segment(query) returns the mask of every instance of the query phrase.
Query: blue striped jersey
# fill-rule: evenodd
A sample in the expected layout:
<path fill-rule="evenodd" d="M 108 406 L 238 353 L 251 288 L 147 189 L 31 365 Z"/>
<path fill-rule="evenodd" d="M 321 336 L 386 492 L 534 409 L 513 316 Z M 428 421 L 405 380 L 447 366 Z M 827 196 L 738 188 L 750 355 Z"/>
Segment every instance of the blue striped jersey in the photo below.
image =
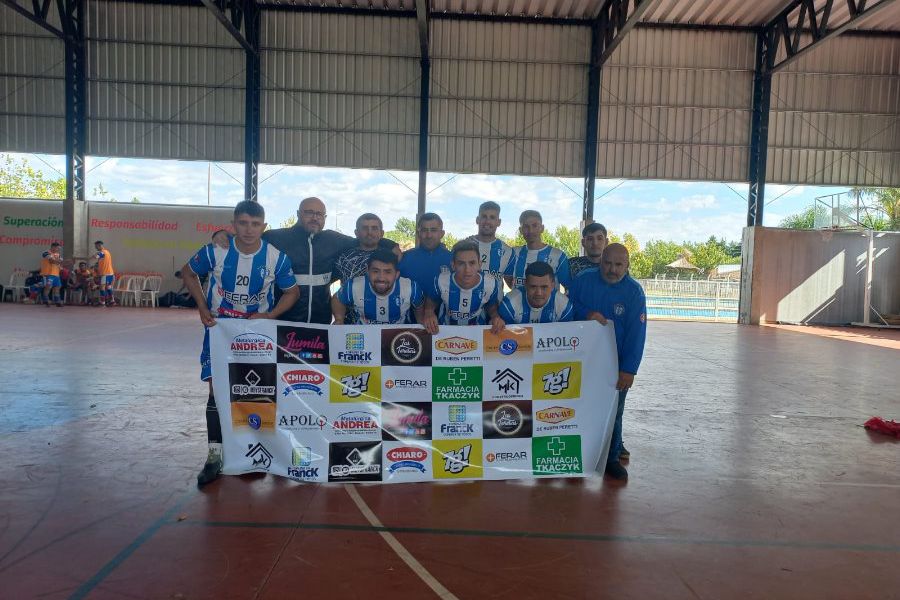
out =
<path fill-rule="evenodd" d="M 504 274 L 514 277 L 513 287 L 522 287 L 525 282 L 525 272 L 528 265 L 538 261 L 547 263 L 552 267 L 556 275 L 557 282 L 565 286 L 569 286 L 570 280 L 568 258 L 564 252 L 547 244 L 544 248 L 537 250 L 530 250 L 525 246 L 514 249 L 514 255 Z"/>
<path fill-rule="evenodd" d="M 456 283 L 453 273 L 445 272 L 440 274 L 435 280 L 433 289 L 430 295 L 435 301 L 440 303 L 440 311 L 438 315 L 439 323 L 443 325 L 471 325 L 484 324 L 488 321 L 484 308 L 491 303 L 499 304 L 502 294 L 500 281 L 497 277 L 479 275 L 479 282 L 471 288 L 467 289 L 461 287 Z"/>
<path fill-rule="evenodd" d="M 547 323 L 572 321 L 574 308 L 565 294 L 554 289 L 547 303 L 542 308 L 532 308 L 528 302 L 524 288 L 516 288 L 506 295 L 500 305 L 499 312 L 502 319 L 508 324 Z"/>
<path fill-rule="evenodd" d="M 510 246 L 501 240 L 497 239 L 491 242 L 480 242 L 475 235 L 468 240 L 478 244 L 481 263 L 481 271 L 490 273 L 496 276 L 502 276 L 506 270 L 513 256 L 514 251 Z"/>
<path fill-rule="evenodd" d="M 408 317 L 411 310 L 422 305 L 424 300 L 424 295 L 420 287 L 410 279 L 403 277 L 398 277 L 389 293 L 385 295 L 380 295 L 375 292 L 371 285 L 367 275 L 355 277 L 342 285 L 337 295 L 339 301 L 348 307 L 353 307 L 358 314 L 360 324 L 393 324 L 409 322 Z"/>
<path fill-rule="evenodd" d="M 225 249 L 210 243 L 200 249 L 189 261 L 190 268 L 198 275 L 210 275 L 207 303 L 211 312 L 215 315 L 241 318 L 257 312 L 267 312 L 275 306 L 273 282 L 284 291 L 297 285 L 289 258 L 279 250 L 264 240 L 260 240 L 260 247 L 254 254 L 241 254 L 232 239 L 229 248 Z"/>

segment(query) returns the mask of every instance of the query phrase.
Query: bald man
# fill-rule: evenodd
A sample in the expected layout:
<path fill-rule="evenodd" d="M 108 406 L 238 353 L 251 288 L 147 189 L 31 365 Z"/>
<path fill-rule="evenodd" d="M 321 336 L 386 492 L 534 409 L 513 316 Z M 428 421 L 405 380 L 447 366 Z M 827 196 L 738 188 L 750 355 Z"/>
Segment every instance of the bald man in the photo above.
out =
<path fill-rule="evenodd" d="M 618 361 L 619 375 L 616 387 L 619 391 L 617 412 L 605 472 L 609 476 L 617 480 L 627 480 L 628 472 L 620 462 L 622 447 L 622 419 L 626 395 L 632 386 L 642 358 L 646 336 L 646 299 L 641 285 L 629 275 L 629 255 L 625 245 L 614 243 L 608 245 L 603 252 L 599 269 L 583 271 L 574 281 L 568 290 L 570 299 L 575 304 L 575 318 L 581 320 L 595 320 L 604 325 L 609 321 L 614 322 Z"/>
<path fill-rule="evenodd" d="M 335 262 L 339 255 L 359 243 L 355 238 L 325 228 L 327 214 L 324 202 L 315 196 L 301 200 L 297 213 L 297 223 L 292 227 L 267 231 L 263 236 L 265 240 L 286 254 L 290 258 L 301 295 L 291 309 L 282 315 L 282 319 L 299 322 L 330 324 L 332 319 L 329 288 L 332 282 Z M 378 247 L 392 249 L 397 243 L 382 238 L 378 243 Z M 276 302 L 279 297 L 276 289 Z"/>

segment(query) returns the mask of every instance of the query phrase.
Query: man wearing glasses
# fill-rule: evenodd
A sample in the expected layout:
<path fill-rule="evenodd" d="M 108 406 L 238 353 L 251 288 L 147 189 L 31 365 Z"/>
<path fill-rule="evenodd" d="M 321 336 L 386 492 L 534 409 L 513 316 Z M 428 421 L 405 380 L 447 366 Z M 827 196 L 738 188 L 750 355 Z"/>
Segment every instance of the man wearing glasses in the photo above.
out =
<path fill-rule="evenodd" d="M 290 258 L 301 294 L 293 307 L 282 315 L 281 319 L 292 321 L 325 324 L 332 323 L 329 288 L 336 259 L 341 253 L 358 245 L 357 239 L 332 230 L 324 229 L 327 215 L 325 205 L 321 199 L 314 197 L 302 199 L 297 212 L 298 222 L 292 227 L 267 231 L 263 236 L 265 240 L 286 254 Z M 378 247 L 391 248 L 396 245 L 393 241 L 381 239 Z"/>

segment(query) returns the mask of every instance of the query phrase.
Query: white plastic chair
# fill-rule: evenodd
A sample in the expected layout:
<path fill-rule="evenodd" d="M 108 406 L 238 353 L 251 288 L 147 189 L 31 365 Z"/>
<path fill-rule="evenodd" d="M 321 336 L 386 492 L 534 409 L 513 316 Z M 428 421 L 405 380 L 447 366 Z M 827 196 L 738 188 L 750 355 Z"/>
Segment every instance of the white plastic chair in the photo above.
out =
<path fill-rule="evenodd" d="M 10 276 L 8 286 L 3 289 L 3 294 L 2 301 L 6 301 L 7 294 L 10 294 L 13 302 L 18 302 L 23 294 L 24 294 L 27 287 L 25 284 L 28 274 L 26 271 L 14 270 Z"/>
<path fill-rule="evenodd" d="M 121 305 L 125 305 L 127 296 L 130 294 L 132 275 L 124 275 L 117 278 L 114 282 L 112 291 L 114 299 Z"/>
<path fill-rule="evenodd" d="M 130 278 L 128 288 L 123 297 L 124 301 L 122 306 L 139 306 L 140 294 L 144 286 L 145 277 L 143 276 L 135 275 Z"/>
<path fill-rule="evenodd" d="M 145 299 L 150 307 L 158 307 L 158 295 L 161 287 L 162 277 L 157 275 L 150 275 L 152 276 L 147 276 L 144 282 L 143 289 L 138 292 L 139 296 L 139 305 L 144 306 Z"/>

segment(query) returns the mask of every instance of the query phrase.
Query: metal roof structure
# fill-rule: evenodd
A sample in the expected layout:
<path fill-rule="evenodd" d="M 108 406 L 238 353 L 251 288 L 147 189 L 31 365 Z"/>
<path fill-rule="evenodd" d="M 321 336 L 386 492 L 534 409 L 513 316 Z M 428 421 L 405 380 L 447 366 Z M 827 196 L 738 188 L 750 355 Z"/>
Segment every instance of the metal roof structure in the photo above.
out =
<path fill-rule="evenodd" d="M 246 197 L 256 199 L 258 163 L 419 170 L 419 210 L 424 211 L 427 171 L 585 177 L 584 217 L 592 216 L 595 177 L 751 182 L 747 224 L 761 224 L 765 182 L 900 187 L 900 0 L 419 0 L 32 0 L 0 0 L 0 150 L 66 154 L 70 185 L 67 220 L 73 223 L 84 192 L 84 155 L 245 162 Z"/>

